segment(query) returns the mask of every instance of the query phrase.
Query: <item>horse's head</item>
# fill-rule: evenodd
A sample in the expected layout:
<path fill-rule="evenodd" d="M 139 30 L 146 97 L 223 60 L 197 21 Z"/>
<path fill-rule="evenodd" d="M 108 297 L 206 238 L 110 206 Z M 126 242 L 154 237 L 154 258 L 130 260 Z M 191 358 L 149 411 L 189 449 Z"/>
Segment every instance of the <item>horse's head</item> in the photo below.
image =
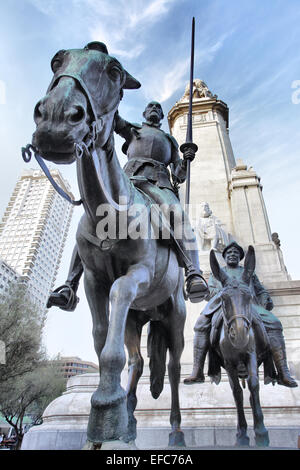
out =
<path fill-rule="evenodd" d="M 51 66 L 54 76 L 49 86 L 45 97 L 36 104 L 34 112 L 34 119 L 37 127 L 33 137 L 32 143 L 38 150 L 41 156 L 56 163 L 72 163 L 75 158 L 75 144 L 83 141 L 90 137 L 97 138 L 97 145 L 103 146 L 107 141 L 111 133 L 114 117 L 123 94 L 123 89 L 132 89 L 140 87 L 140 83 L 129 74 L 115 58 L 108 55 L 107 48 L 103 43 L 93 42 L 81 49 L 62 50 L 56 53 L 51 62 Z"/>
<path fill-rule="evenodd" d="M 210 253 L 210 264 L 214 277 L 221 282 L 223 288 L 220 294 L 222 300 L 223 310 L 224 326 L 227 331 L 228 337 L 232 345 L 237 349 L 242 349 L 247 346 L 249 339 L 249 333 L 252 321 L 251 302 L 251 293 L 249 285 L 255 268 L 255 254 L 253 246 L 249 246 L 245 260 L 243 276 L 240 281 L 229 276 L 220 266 L 213 250 Z"/>

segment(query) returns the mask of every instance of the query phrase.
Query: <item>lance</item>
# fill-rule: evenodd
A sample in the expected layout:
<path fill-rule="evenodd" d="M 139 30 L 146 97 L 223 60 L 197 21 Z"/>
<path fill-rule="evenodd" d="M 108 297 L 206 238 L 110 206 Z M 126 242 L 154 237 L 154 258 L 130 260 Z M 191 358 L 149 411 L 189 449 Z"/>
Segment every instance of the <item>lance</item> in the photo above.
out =
<path fill-rule="evenodd" d="M 187 127 L 186 142 L 180 146 L 180 149 L 183 154 L 185 161 L 186 159 L 187 167 L 186 185 L 185 202 L 186 212 L 188 213 L 189 208 L 190 196 L 190 168 L 191 162 L 195 157 L 195 155 L 198 149 L 197 144 L 193 143 L 192 130 L 192 110 L 193 88 L 194 59 L 194 47 L 195 25 L 195 19 L 193 16 L 192 23 L 191 48 L 190 74 L 189 104 L 188 119 Z"/>

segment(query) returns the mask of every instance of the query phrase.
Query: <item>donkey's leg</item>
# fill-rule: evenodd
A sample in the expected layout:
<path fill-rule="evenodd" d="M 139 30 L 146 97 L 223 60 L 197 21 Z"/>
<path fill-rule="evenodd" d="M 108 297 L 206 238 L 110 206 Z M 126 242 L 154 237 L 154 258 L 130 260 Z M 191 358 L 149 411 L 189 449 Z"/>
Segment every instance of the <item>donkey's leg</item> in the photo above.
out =
<path fill-rule="evenodd" d="M 269 439 L 268 432 L 264 425 L 264 420 L 262 411 L 260 403 L 259 392 L 259 382 L 258 375 L 256 354 L 252 353 L 249 359 L 249 363 L 248 372 L 249 370 L 248 386 L 250 393 L 250 402 L 252 410 L 253 416 L 254 427 L 255 437 L 255 441 L 257 446 L 265 447 L 269 445 Z"/>
<path fill-rule="evenodd" d="M 134 416 L 134 412 L 136 408 L 137 402 L 136 392 L 138 383 L 143 371 L 144 360 L 141 354 L 140 347 L 142 328 L 146 322 L 142 323 L 137 320 L 138 311 L 129 310 L 125 332 L 125 342 L 128 352 L 128 363 L 129 371 L 127 391 L 127 401 L 128 423 L 127 434 L 122 438 L 126 442 L 134 441 L 136 438 L 136 420 Z"/>
<path fill-rule="evenodd" d="M 233 394 L 236 406 L 237 412 L 237 418 L 238 422 L 237 426 L 236 445 L 239 446 L 249 446 L 249 438 L 247 435 L 247 423 L 245 417 L 243 402 L 243 391 L 239 383 L 239 379 L 236 371 L 232 364 L 225 362 L 225 366 L 229 381 Z"/>
<path fill-rule="evenodd" d="M 180 360 L 184 347 L 184 327 L 186 316 L 185 304 L 182 293 L 183 291 L 182 286 L 180 283 L 172 298 L 163 307 L 168 309 L 167 322 L 168 340 L 169 354 L 168 373 L 171 390 L 171 406 L 170 423 L 172 428 L 172 432 L 169 436 L 169 446 L 185 446 L 184 434 L 181 430 L 181 416 L 179 398 L 179 388 L 181 368 Z"/>
<path fill-rule="evenodd" d="M 143 265 L 135 266 L 128 270 L 127 274 L 117 279 L 112 286 L 110 293 L 111 310 L 110 315 L 108 331 L 105 344 L 100 357 L 100 369 L 101 373 L 100 384 L 97 393 L 93 395 L 92 401 L 92 405 L 95 411 L 94 416 L 94 421 L 99 423 L 96 433 L 101 442 L 119 439 L 126 434 L 128 419 L 126 404 L 126 392 L 121 386 L 121 373 L 124 367 L 126 360 L 124 345 L 125 328 L 128 311 L 132 302 L 136 297 L 140 288 L 144 286 L 148 286 L 149 278 L 149 272 Z"/>

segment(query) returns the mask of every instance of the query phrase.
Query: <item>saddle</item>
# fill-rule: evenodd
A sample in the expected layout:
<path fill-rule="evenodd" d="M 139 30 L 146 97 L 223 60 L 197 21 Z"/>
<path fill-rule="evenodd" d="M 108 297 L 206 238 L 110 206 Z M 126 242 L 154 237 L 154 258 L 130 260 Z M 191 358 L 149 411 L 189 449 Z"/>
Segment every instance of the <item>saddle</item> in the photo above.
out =
<path fill-rule="evenodd" d="M 157 208 L 157 204 L 143 189 L 143 184 L 149 180 L 143 176 L 135 176 L 130 178 L 130 180 L 138 191 L 144 196 L 146 203 L 147 208 L 152 211 L 158 211 L 153 214 L 152 212 L 151 223 L 152 229 L 156 236 L 158 242 L 166 246 L 173 248 L 177 256 L 178 263 L 180 267 L 184 268 L 185 264 L 183 259 L 184 255 L 182 251 L 180 246 L 176 240 L 173 228 L 163 216 L 161 212 Z M 171 236 L 166 237 L 166 232 Z"/>

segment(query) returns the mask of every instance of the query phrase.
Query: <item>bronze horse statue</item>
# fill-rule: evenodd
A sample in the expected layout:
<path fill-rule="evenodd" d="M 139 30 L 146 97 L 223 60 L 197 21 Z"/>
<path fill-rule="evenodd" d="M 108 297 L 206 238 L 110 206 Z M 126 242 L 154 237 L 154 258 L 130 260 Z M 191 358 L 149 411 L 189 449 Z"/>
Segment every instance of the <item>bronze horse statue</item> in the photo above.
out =
<path fill-rule="evenodd" d="M 247 424 L 243 404 L 243 391 L 240 383 L 240 379 L 244 388 L 246 379 L 250 393 L 250 402 L 252 410 L 256 445 L 264 447 L 269 445 L 268 432 L 264 425 L 263 413 L 260 405 L 258 367 L 264 362 L 265 383 L 275 382 L 276 375 L 269 349 L 268 338 L 261 320 L 256 317 L 251 306 L 251 299 L 252 295 L 249 286 L 255 267 L 255 253 L 253 247 L 249 246 L 245 260 L 243 275 L 241 281 L 230 277 L 220 266 L 212 249 L 210 253 L 210 263 L 213 275 L 224 286 L 217 296 L 221 301 L 222 307 L 218 314 L 214 315 L 210 337 L 209 364 L 208 374 L 215 383 L 219 383 L 221 376 L 221 366 L 226 370 L 236 405 L 237 413 L 237 425 L 236 446 L 249 446 L 249 438 L 247 434 Z"/>
<path fill-rule="evenodd" d="M 122 439 L 128 443 L 136 438 L 136 421 L 134 414 L 137 402 L 136 392 L 138 382 L 143 370 L 143 360 L 140 349 L 142 327 L 149 321 L 148 349 L 150 357 L 150 380 L 152 397 L 157 398 L 163 390 L 167 350 L 169 354 L 168 371 L 171 390 L 171 408 L 170 421 L 172 429 L 168 445 L 185 445 L 183 433 L 180 428 L 181 418 L 179 402 L 180 360 L 184 345 L 183 332 L 186 314 L 183 284 L 183 274 L 175 252 L 171 246 L 151 237 L 133 239 L 130 235 L 130 225 L 137 216 L 132 209 L 135 204 L 144 206 L 146 222 L 150 219 L 149 198 L 133 185 L 122 169 L 114 149 L 114 126 L 115 118 L 124 89 L 137 89 L 141 84 L 128 73 L 116 59 L 108 54 L 106 47 L 103 43 L 93 42 L 83 48 L 59 51 L 52 60 L 51 65 L 54 75 L 46 94 L 36 105 L 34 115 L 36 130 L 33 135 L 32 146 L 43 159 L 59 164 L 69 164 L 76 161 L 79 191 L 85 212 L 80 221 L 76 235 L 77 247 L 84 269 L 84 287 L 92 316 L 94 345 L 99 361 L 100 379 L 99 386 L 92 396 L 87 438 L 90 448 L 101 448 L 102 442 Z M 125 214 L 127 237 L 101 238 L 97 226 L 108 215 L 100 210 L 102 204 L 109 205 L 112 223 L 117 222 L 116 234 Z M 124 342 L 128 351 L 129 376 L 126 392 L 121 386 L 120 377 L 126 362 Z"/>

